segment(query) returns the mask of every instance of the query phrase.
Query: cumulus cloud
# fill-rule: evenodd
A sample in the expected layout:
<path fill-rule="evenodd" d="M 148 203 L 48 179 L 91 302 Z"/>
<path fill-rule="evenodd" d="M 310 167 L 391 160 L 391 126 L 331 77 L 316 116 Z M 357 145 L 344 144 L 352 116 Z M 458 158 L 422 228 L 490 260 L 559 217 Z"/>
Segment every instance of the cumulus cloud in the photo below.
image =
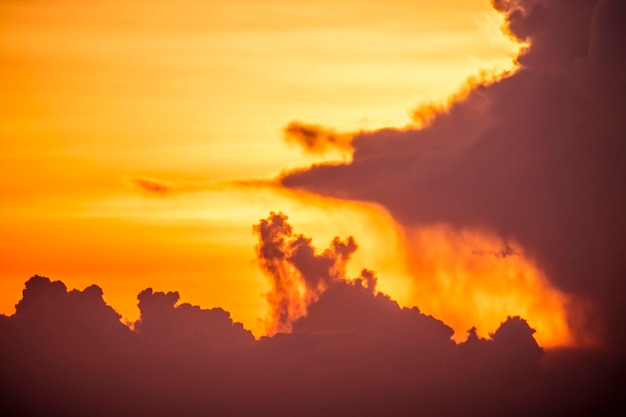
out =
<path fill-rule="evenodd" d="M 146 177 L 127 177 L 122 181 L 127 185 L 146 194 L 165 197 L 184 193 L 188 193 L 210 191 L 218 191 L 238 189 L 250 189 L 273 188 L 279 191 L 285 191 L 275 179 L 254 179 L 240 180 L 218 181 L 168 181 L 161 179 Z"/>
<path fill-rule="evenodd" d="M 495 7 L 504 14 L 510 35 L 529 44 L 518 57 L 519 70 L 499 81 L 473 88 L 466 96 L 435 116 L 425 127 L 412 129 L 387 129 L 357 135 L 351 143 L 355 153 L 349 163 L 315 166 L 285 174 L 281 180 L 285 186 L 337 197 L 379 203 L 409 230 L 443 223 L 459 229 L 487 229 L 507 240 L 517 241 L 524 255 L 536 262 L 557 289 L 593 306 L 584 316 L 570 314 L 570 324 L 582 336 L 591 334 L 607 346 L 625 346 L 626 340 L 620 330 L 625 313 L 623 299 L 625 294 L 623 252 L 626 229 L 624 184 L 626 180 L 626 128 L 623 117 L 626 100 L 624 56 L 619 47 L 626 39 L 623 2 L 611 0 L 514 0 L 494 2 Z"/>
<path fill-rule="evenodd" d="M 86 348 L 97 349 L 99 344 L 108 339 L 117 340 L 126 334 L 126 328 L 120 321 L 121 316 L 111 307 L 104 302 L 102 289 L 95 285 L 89 286 L 82 291 L 76 290 L 68 291 L 62 281 L 52 281 L 45 277 L 39 276 L 34 276 L 26 282 L 23 297 L 16 306 L 16 313 L 11 319 L 22 327 L 28 328 L 40 337 L 47 347 L 52 350 L 61 349 L 64 344 L 79 341 Z"/>
<path fill-rule="evenodd" d="M 451 339 L 453 330 L 442 322 L 430 316 L 423 315 L 418 308 L 402 308 L 394 301 L 384 294 L 375 292 L 362 285 L 362 279 L 352 281 L 337 281 L 319 298 L 318 302 L 311 305 L 306 315 L 293 324 L 293 333 L 308 332 L 317 334 L 334 333 L 344 333 L 356 335 L 361 341 L 399 344 L 407 346 L 425 346 L 443 352 L 455 346 Z M 365 275 L 370 276 L 369 272 L 365 271 Z"/>
<path fill-rule="evenodd" d="M 142 291 L 138 296 L 141 315 L 133 330 L 119 322 L 119 315 L 102 301 L 102 291 L 93 286 L 81 291 L 68 291 L 63 283 L 36 276 L 30 280 L 14 316 L 0 316 L 0 355 L 3 365 L 0 407 L 3 415 L 94 415 L 145 416 L 181 414 L 188 415 L 247 416 L 269 414 L 278 416 L 334 414 L 338 410 L 347 415 L 414 415 L 427 410 L 440 417 L 478 414 L 486 410 L 505 416 L 590 414 L 602 407 L 614 407 L 621 402 L 621 384 L 604 352 L 582 351 L 544 352 L 533 339 L 533 331 L 521 317 L 509 317 L 487 338 L 479 338 L 472 328 L 466 341 L 458 344 L 451 340 L 452 329 L 437 319 L 423 314 L 416 308 L 401 308 L 394 300 L 374 290 L 375 277 L 371 271 L 366 271 L 356 280 L 333 279 L 304 315 L 293 322 L 291 333 L 279 333 L 254 341 L 246 330 L 231 321 L 226 311 L 179 304 L 178 292 Z"/>
<path fill-rule="evenodd" d="M 498 0 L 493 3 L 506 16 L 510 34 L 530 45 L 519 57 L 520 71 L 491 85 L 476 88 L 421 129 L 385 130 L 358 135 L 350 143 L 355 153 L 351 163 L 303 169 L 282 177 L 283 185 L 382 204 L 408 229 L 444 223 L 456 228 L 485 227 L 509 241 L 520 243 L 523 254 L 537 260 L 554 285 L 571 294 L 594 302 L 594 315 L 588 316 L 587 330 L 598 329 L 605 350 L 583 349 L 542 350 L 535 340 L 532 327 L 521 317 L 509 317 L 487 338 L 470 329 L 467 340 L 456 344 L 450 326 L 413 308 L 403 308 L 376 289 L 376 275 L 367 270 L 354 280 L 345 276 L 345 264 L 358 247 L 352 238 L 333 240 L 328 249 L 318 253 L 307 236 L 295 234 L 285 215 L 274 213 L 256 225 L 258 262 L 270 278 L 271 330 L 277 333 L 256 341 L 224 311 L 179 304 L 179 293 L 144 290 L 139 296 L 141 318 L 133 330 L 121 323 L 119 314 L 104 302 L 101 288 L 94 286 L 70 292 L 62 282 L 36 276 L 29 280 L 14 315 L 0 318 L 0 414 L 5 415 L 117 415 L 122 416 L 195 415 L 427 415 L 440 416 L 477 415 L 530 416 L 623 414 L 624 278 L 623 252 L 626 223 L 624 216 L 625 150 L 623 55 L 620 50 L 625 39 L 624 3 L 618 0 Z M 452 308 L 453 298 L 437 298 L 444 308 Z M 506 248 L 498 262 L 512 261 Z"/>

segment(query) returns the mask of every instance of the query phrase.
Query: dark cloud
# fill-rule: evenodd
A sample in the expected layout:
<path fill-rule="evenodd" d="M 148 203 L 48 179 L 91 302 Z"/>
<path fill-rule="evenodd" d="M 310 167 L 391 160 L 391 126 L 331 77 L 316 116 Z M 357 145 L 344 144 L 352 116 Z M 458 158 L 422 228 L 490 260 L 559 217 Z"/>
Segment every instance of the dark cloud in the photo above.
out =
<path fill-rule="evenodd" d="M 454 344 L 451 339 L 453 330 L 442 322 L 430 316 L 425 316 L 416 308 L 400 308 L 396 302 L 384 295 L 362 285 L 362 279 L 353 282 L 338 281 L 327 290 L 308 310 L 306 315 L 293 324 L 293 333 L 308 332 L 317 334 L 334 333 L 343 333 L 355 335 L 363 341 L 379 343 L 426 347 L 442 353 L 453 348 Z M 364 275 L 371 276 L 366 270 Z"/>
<path fill-rule="evenodd" d="M 535 260 L 559 289 L 593 305 L 582 321 L 572 322 L 583 334 L 591 333 L 603 343 L 620 349 L 626 345 L 626 338 L 621 330 L 624 316 L 625 277 L 626 195 L 626 127 L 624 120 L 626 97 L 623 45 L 626 38 L 625 2 L 609 0 L 512 0 L 494 2 L 495 7 L 505 15 L 509 34 L 530 44 L 518 57 L 521 68 L 517 72 L 489 85 L 476 86 L 465 97 L 438 114 L 422 129 L 386 129 L 357 136 L 352 142 L 354 154 L 350 163 L 316 166 L 286 174 L 281 180 L 286 187 L 306 189 L 320 194 L 379 203 L 407 228 L 444 223 L 460 228 L 487 228 L 505 239 L 519 242 L 525 255 Z"/>
<path fill-rule="evenodd" d="M 241 323 L 236 323 L 231 320 L 229 313 L 220 308 L 205 309 L 185 303 L 177 305 L 180 295 L 176 292 L 155 292 L 150 288 L 141 292 L 138 296 L 141 317 L 134 325 L 135 331 L 145 339 L 157 344 L 188 348 L 193 347 L 204 349 L 211 347 L 226 347 L 241 346 L 252 343 L 254 339 L 252 333 L 245 329 Z"/>
<path fill-rule="evenodd" d="M 283 133 L 286 141 L 296 143 L 302 147 L 305 151 L 315 154 L 323 154 L 332 149 L 337 149 L 343 151 L 352 151 L 351 142 L 354 135 L 345 133 L 338 133 L 331 129 L 325 128 L 321 126 L 312 124 L 307 124 L 297 121 L 293 121 L 284 128 Z"/>
<path fill-rule="evenodd" d="M 92 334 L 106 334 L 112 322 L 98 318 L 103 304 L 96 298 L 87 298 L 81 310 L 83 317 L 68 325 L 49 318 L 60 318 L 74 308 L 72 299 L 56 294 L 52 286 L 37 298 L 26 296 L 21 312 L 30 320 L 0 316 L 0 356 L 2 363 L 0 410 L 5 416 L 40 415 L 78 416 L 83 415 L 156 416 L 178 414 L 193 416 L 315 415 L 415 415 L 428 410 L 429 415 L 448 416 L 488 413 L 506 416 L 588 415 L 600 409 L 617 411 L 621 398 L 619 376 L 604 354 L 576 350 L 544 353 L 532 337 L 533 331 L 521 317 L 508 318 L 487 340 L 470 331 L 467 341 L 457 345 L 450 339 L 452 330 L 443 323 L 414 309 L 400 308 L 392 299 L 363 286 L 361 281 L 335 281 L 308 310 L 308 314 L 293 323 L 293 333 L 280 333 L 254 341 L 222 311 L 175 304 L 179 295 L 145 290 L 140 296 L 142 319 L 133 331 L 116 320 L 120 335 L 91 341 Z"/>
<path fill-rule="evenodd" d="M 121 316 L 103 301 L 101 288 L 95 285 L 90 286 L 82 291 L 74 290 L 68 291 L 65 285 L 60 281 L 50 281 L 47 277 L 35 276 L 26 282 L 22 300 L 16 306 L 16 314 L 10 319 L 20 326 L 28 328 L 39 337 L 46 339 L 45 343 L 48 349 L 61 349 L 64 343 L 75 338 L 86 348 L 99 349 L 98 344 L 106 340 L 123 338 L 127 329 L 120 321 Z"/>

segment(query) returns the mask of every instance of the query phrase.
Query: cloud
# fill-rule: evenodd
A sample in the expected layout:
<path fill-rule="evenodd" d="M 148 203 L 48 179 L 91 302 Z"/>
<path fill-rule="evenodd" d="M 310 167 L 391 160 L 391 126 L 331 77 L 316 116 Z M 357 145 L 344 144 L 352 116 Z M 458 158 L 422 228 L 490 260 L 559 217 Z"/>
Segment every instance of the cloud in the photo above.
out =
<path fill-rule="evenodd" d="M 321 126 L 312 124 L 307 124 L 297 121 L 293 121 L 286 126 L 283 131 L 285 140 L 288 142 L 296 143 L 302 147 L 305 151 L 314 154 L 323 154 L 332 149 L 336 149 L 342 151 L 352 151 L 351 142 L 354 134 L 342 133 L 338 133 L 331 129 L 325 128 Z"/>
<path fill-rule="evenodd" d="M 394 300 L 376 290 L 377 276 L 367 269 L 354 279 L 346 277 L 345 266 L 357 248 L 353 239 L 333 239 L 328 249 L 318 253 L 308 237 L 295 233 L 284 214 L 272 213 L 253 227 L 258 235 L 257 257 L 274 283 L 268 302 L 279 301 L 271 318 L 288 327 L 276 328 L 279 332 L 256 341 L 242 325 L 231 320 L 229 313 L 219 308 L 206 309 L 180 302 L 180 293 L 144 290 L 137 296 L 141 316 L 132 328 L 121 323 L 119 314 L 103 301 L 103 291 L 97 286 L 68 291 L 64 283 L 37 276 L 30 279 L 12 317 L 0 316 L 0 357 L 4 366 L 0 381 L 2 415 L 94 415 L 145 416 L 181 414 L 191 416 L 332 415 L 339 410 L 346 415 L 414 415 L 426 411 L 442 417 L 491 412 L 504 416 L 589 414 L 601 406 L 613 407 L 621 403 L 621 376 L 612 357 L 602 350 L 543 351 L 534 339 L 534 331 L 522 317 L 507 317 L 488 337 L 480 338 L 472 328 L 466 341 L 457 344 L 451 338 L 453 330 L 442 321 L 422 313 L 417 307 L 401 308 Z M 294 317 L 284 308 L 303 307 Z"/>
<path fill-rule="evenodd" d="M 178 305 L 179 297 L 178 292 L 154 292 L 150 287 L 138 295 L 140 314 L 140 319 L 134 323 L 134 329 L 143 338 L 157 344 L 174 346 L 178 349 L 187 349 L 194 347 L 206 349 L 210 347 L 226 347 L 231 348 L 248 344 L 254 340 L 252 333 L 244 328 L 242 324 L 233 322 L 229 313 L 220 308 L 205 309 L 185 303 Z"/>
<path fill-rule="evenodd" d="M 439 320 L 422 315 L 417 308 L 408 309 L 402 308 L 388 296 L 376 291 L 377 278 L 374 272 L 364 269 L 358 278 L 351 279 L 346 276 L 346 264 L 358 247 L 353 238 L 349 237 L 343 241 L 335 236 L 328 249 L 318 254 L 308 237 L 294 233 L 287 216 L 281 213 L 271 213 L 267 219 L 263 219 L 253 228 L 259 239 L 257 250 L 258 263 L 272 280 L 272 291 L 266 296 L 272 308 L 270 325 L 276 332 L 311 333 L 354 333 L 367 339 L 390 340 L 398 338 L 403 343 L 412 343 L 415 339 L 425 338 L 431 344 L 454 345 L 450 339 L 454 331 Z"/>
<path fill-rule="evenodd" d="M 290 331 L 293 322 L 306 314 L 307 307 L 319 297 L 334 281 L 345 280 L 345 264 L 358 247 L 351 236 L 342 242 L 338 237 L 332 241 L 330 247 L 318 255 L 311 244 L 311 239 L 301 235 L 293 234 L 292 227 L 287 221 L 288 217 L 281 213 L 271 213 L 268 219 L 261 220 L 253 229 L 260 239 L 256 249 L 258 264 L 271 279 L 271 291 L 266 295 L 271 308 L 271 317 L 267 325 L 268 333 Z"/>
<path fill-rule="evenodd" d="M 146 177 L 127 177 L 122 180 L 125 184 L 146 194 L 158 196 L 168 196 L 177 195 L 183 193 L 191 193 L 209 191 L 219 191 L 237 189 L 253 189 L 272 188 L 278 191 L 287 192 L 275 179 L 254 179 L 219 181 L 182 181 L 178 182 Z"/>
<path fill-rule="evenodd" d="M 477 249 L 472 251 L 472 254 L 484 256 L 485 255 L 492 255 L 498 258 L 504 259 L 510 256 L 518 256 L 522 255 L 522 254 L 509 246 L 505 245 L 504 247 L 496 251 L 492 250 Z"/>
<path fill-rule="evenodd" d="M 50 350 L 60 349 L 65 343 L 80 342 L 85 348 L 98 349 L 98 344 L 108 340 L 114 341 L 125 337 L 127 327 L 120 323 L 121 316 L 111 307 L 104 302 L 102 289 L 95 285 L 89 286 L 82 291 L 74 290 L 68 291 L 65 285 L 60 281 L 52 281 L 47 278 L 39 276 L 34 276 L 26 282 L 22 300 L 16 306 L 16 313 L 11 319 L 20 326 L 27 327 L 39 337 Z"/>
<path fill-rule="evenodd" d="M 354 280 L 346 276 L 345 265 L 358 247 L 353 239 L 334 239 L 326 250 L 318 252 L 308 237 L 294 233 L 284 214 L 274 213 L 256 225 L 258 262 L 272 281 L 268 300 L 272 309 L 270 324 L 275 334 L 256 341 L 224 311 L 179 304 L 179 293 L 145 290 L 138 296 L 142 317 L 133 330 L 121 323 L 119 314 L 104 302 L 102 290 L 96 286 L 71 291 L 61 282 L 37 276 L 29 280 L 13 317 L 0 317 L 0 412 L 4 415 L 117 415 L 122 416 L 195 415 L 430 415 L 442 417 L 464 415 L 540 416 L 596 414 L 600 411 L 623 412 L 624 237 L 626 230 L 624 214 L 625 154 L 623 54 L 620 49 L 624 42 L 623 1 L 501 0 L 494 5 L 506 15 L 511 35 L 530 43 L 519 59 L 521 69 L 511 76 L 472 91 L 421 129 L 389 129 L 357 135 L 351 143 L 355 155 L 350 163 L 304 169 L 281 178 L 286 186 L 381 204 L 410 232 L 420 233 L 442 223 L 456 234 L 441 247 L 446 255 L 463 253 L 454 248 L 463 230 L 488 230 L 503 239 L 486 239 L 488 251 L 515 242 L 523 256 L 471 256 L 499 266 L 528 257 L 536 260 L 555 286 L 568 293 L 595 302 L 585 330 L 599 329 L 603 348 L 541 349 L 526 318 L 510 316 L 486 338 L 471 328 L 466 342 L 454 343 L 450 326 L 416 308 L 403 308 L 376 289 L 377 275 L 367 270 Z M 426 294 L 442 306 L 441 311 L 455 308 L 454 292 Z M 418 238 L 423 261 L 435 244 Z M 426 268 L 421 283 L 435 280 Z M 530 288 L 543 282 L 530 279 Z M 514 283 L 526 282 L 523 273 Z M 458 265 L 451 255 L 446 261 Z M 499 283 L 510 290 L 510 282 Z"/>
<path fill-rule="evenodd" d="M 183 415 L 251 416 L 260 414 L 312 416 L 337 412 L 352 415 L 414 415 L 425 410 L 441 417 L 480 413 L 486 409 L 503 416 L 588 414 L 601 407 L 615 407 L 621 400 L 621 385 L 609 370 L 613 364 L 603 351 L 543 351 L 533 338 L 534 331 L 521 317 L 509 317 L 487 338 L 479 338 L 472 328 L 466 341 L 458 344 L 450 339 L 453 330 L 438 319 L 423 314 L 416 308 L 402 308 L 386 295 L 374 291 L 374 273 L 366 270 L 358 280 L 334 279 L 308 308 L 307 315 L 294 320 L 291 333 L 278 333 L 256 341 L 224 311 L 180 304 L 178 292 L 142 291 L 138 296 L 141 315 L 133 330 L 119 322 L 119 315 L 102 301 L 102 293 L 97 287 L 68 291 L 63 283 L 36 276 L 28 282 L 17 312 L 11 317 L 0 316 L 0 357 L 4 366 L 0 382 L 2 415 L 83 415 L 100 414 L 126 416 Z"/>
<path fill-rule="evenodd" d="M 130 180 L 133 185 L 137 186 L 144 191 L 148 193 L 159 194 L 166 194 L 172 192 L 172 186 L 170 183 L 152 178 L 144 177 L 140 177 L 136 178 L 133 178 Z"/>
<path fill-rule="evenodd" d="M 419 105 L 411 111 L 411 118 L 414 124 L 418 128 L 423 128 L 429 125 L 439 116 L 447 112 L 450 107 L 454 105 L 454 103 L 468 99 L 469 95 L 478 92 L 503 78 L 511 75 L 511 71 L 489 70 L 481 70 L 477 75 L 469 76 L 457 91 L 441 103 L 428 103 Z M 487 109 L 485 105 L 479 106 L 477 100 L 472 111 L 473 112 L 484 110 L 480 113 L 484 114 Z"/>
<path fill-rule="evenodd" d="M 583 319 L 572 310 L 569 323 L 581 338 L 592 336 L 607 346 L 625 346 L 626 339 L 620 330 L 624 314 L 623 248 L 626 229 L 624 184 L 626 180 L 626 128 L 623 117 L 626 101 L 625 60 L 618 47 L 626 38 L 626 27 L 620 19 L 624 14 L 624 3 L 617 1 L 518 0 L 494 2 L 495 7 L 505 15 L 509 34 L 529 45 L 518 56 L 520 70 L 489 85 L 478 86 L 435 117 L 424 128 L 404 129 L 385 129 L 358 135 L 352 140 L 353 158 L 349 163 L 316 166 L 291 172 L 281 178 L 286 187 L 304 189 L 324 195 L 377 203 L 386 208 L 408 231 L 443 224 L 455 230 L 488 230 L 505 240 L 517 241 L 525 258 L 537 264 L 556 289 L 592 306 Z"/>

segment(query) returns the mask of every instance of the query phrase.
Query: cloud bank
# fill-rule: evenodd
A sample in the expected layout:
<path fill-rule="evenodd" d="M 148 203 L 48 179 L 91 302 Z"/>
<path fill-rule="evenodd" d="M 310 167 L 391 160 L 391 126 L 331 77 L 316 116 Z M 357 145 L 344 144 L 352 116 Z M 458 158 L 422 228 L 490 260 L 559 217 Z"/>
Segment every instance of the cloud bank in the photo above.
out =
<path fill-rule="evenodd" d="M 344 264 L 357 247 L 353 239 L 334 239 L 329 248 L 319 254 L 306 236 L 295 234 L 284 215 L 273 213 L 254 227 L 259 239 L 257 255 L 273 285 L 268 300 L 274 309 L 275 333 L 257 340 L 221 308 L 205 309 L 180 302 L 179 293 L 144 290 L 138 296 L 140 319 L 131 326 L 121 324 L 119 315 L 104 302 L 99 286 L 69 291 L 62 282 L 38 276 L 29 279 L 13 317 L 0 316 L 0 357 L 3 365 L 0 407 L 3 415 L 116 415 L 121 416 L 212 415 L 221 416 L 414 415 L 422 413 L 437 416 L 492 414 L 508 416 L 540 415 L 588 415 L 603 407 L 619 407 L 621 391 L 615 360 L 602 351 L 582 350 L 545 351 L 534 341 L 534 331 L 522 317 L 505 317 L 489 338 L 480 338 L 472 327 L 465 342 L 454 343 L 450 326 L 416 308 L 402 308 L 388 296 L 377 291 L 375 273 L 365 270 L 355 279 L 345 277 Z M 297 305 L 298 315 L 287 314 Z"/>

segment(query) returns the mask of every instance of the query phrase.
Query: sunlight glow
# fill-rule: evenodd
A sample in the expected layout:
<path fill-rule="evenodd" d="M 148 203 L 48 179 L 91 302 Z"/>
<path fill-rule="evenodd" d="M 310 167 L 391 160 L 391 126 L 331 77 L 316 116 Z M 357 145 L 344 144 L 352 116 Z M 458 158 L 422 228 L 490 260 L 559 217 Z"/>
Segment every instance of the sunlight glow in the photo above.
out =
<path fill-rule="evenodd" d="M 348 274 L 355 277 L 363 267 L 377 271 L 380 289 L 407 306 L 412 301 L 404 259 L 406 249 L 394 221 L 380 208 L 279 191 L 270 187 L 210 186 L 230 180 L 275 178 L 281 171 L 330 160 L 328 155 L 309 155 L 283 143 L 282 128 L 294 120 L 322 123 L 342 132 L 411 125 L 411 110 L 422 103 L 441 103 L 471 76 L 486 70 L 512 70 L 519 46 L 498 31 L 503 21 L 487 1 L 446 0 L 435 5 L 429 1 L 257 1 L 93 1 L 61 0 L 52 2 L 3 2 L 0 6 L 0 137 L 2 141 L 0 199 L 3 262 L 0 266 L 0 313 L 12 314 L 25 280 L 36 273 L 65 281 L 70 287 L 83 288 L 94 283 L 103 287 L 106 299 L 127 319 L 137 318 L 136 294 L 150 285 L 157 290 L 179 290 L 183 300 L 205 306 L 222 306 L 259 335 L 259 318 L 264 318 L 266 281 L 254 263 L 252 225 L 272 211 L 285 211 L 298 231 L 313 237 L 316 246 L 323 247 L 334 237 L 354 235 L 360 248 L 348 266 Z M 154 182 L 156 196 L 132 186 L 132 178 L 163 180 L 163 188 Z"/>
<path fill-rule="evenodd" d="M 492 332 L 509 316 L 523 316 L 537 332 L 534 336 L 542 346 L 562 346 L 574 343 L 569 326 L 567 313 L 572 301 L 567 296 L 551 286 L 546 277 L 533 261 L 524 255 L 522 247 L 515 242 L 507 242 L 486 230 L 457 230 L 445 224 L 416 229 L 408 233 L 407 240 L 409 257 L 408 264 L 413 278 L 412 301 L 425 312 L 441 319 L 456 330 L 454 337 L 457 341 L 465 340 L 467 330 L 475 326 L 479 335 L 486 337 Z"/>

